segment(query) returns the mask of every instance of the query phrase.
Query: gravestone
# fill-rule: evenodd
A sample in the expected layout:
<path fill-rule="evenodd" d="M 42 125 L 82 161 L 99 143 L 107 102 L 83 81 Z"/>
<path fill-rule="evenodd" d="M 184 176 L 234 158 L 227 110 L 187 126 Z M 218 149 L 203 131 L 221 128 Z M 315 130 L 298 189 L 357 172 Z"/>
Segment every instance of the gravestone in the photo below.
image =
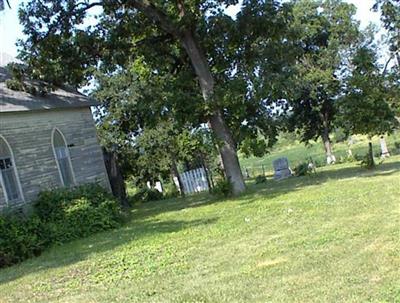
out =
<path fill-rule="evenodd" d="M 284 158 L 279 158 L 273 161 L 274 173 L 274 178 L 275 180 L 279 180 L 287 178 L 291 176 L 292 174 L 291 169 L 290 171 L 288 160 L 287 158 L 283 157 Z"/>
<path fill-rule="evenodd" d="M 390 157 L 390 153 L 389 153 L 385 139 L 382 135 L 380 138 L 381 153 L 381 157 L 383 158 Z"/>

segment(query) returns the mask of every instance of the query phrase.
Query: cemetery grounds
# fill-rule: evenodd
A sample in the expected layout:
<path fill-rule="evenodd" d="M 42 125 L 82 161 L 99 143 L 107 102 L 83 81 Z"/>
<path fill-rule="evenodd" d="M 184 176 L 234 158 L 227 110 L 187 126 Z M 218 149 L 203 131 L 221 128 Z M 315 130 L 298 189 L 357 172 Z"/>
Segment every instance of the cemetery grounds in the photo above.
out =
<path fill-rule="evenodd" d="M 48 250 L 40 256 L 12 267 L 0 270 L 0 302 L 302 302 L 400 302 L 400 156 L 396 155 L 386 160 L 374 170 L 366 170 L 354 162 L 318 168 L 317 174 L 301 177 L 294 177 L 277 182 L 268 177 L 267 183 L 257 184 L 248 179 L 248 193 L 233 199 L 219 199 L 202 193 L 185 198 L 146 203 L 135 207 L 126 225 L 119 229 L 99 234 Z M 298 154 L 297 161 L 307 153 L 295 146 L 285 150 L 277 151 L 263 159 L 267 164 L 271 158 L 286 155 L 292 163 L 293 155 Z M 251 158 L 246 163 L 250 166 Z"/>

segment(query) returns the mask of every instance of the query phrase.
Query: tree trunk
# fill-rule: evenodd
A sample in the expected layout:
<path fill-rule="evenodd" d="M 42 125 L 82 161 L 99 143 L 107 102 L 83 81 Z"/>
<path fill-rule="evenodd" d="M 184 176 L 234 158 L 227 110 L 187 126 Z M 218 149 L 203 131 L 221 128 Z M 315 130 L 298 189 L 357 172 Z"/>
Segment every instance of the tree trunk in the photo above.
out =
<path fill-rule="evenodd" d="M 328 121 L 325 115 L 322 115 L 323 123 L 323 132 L 321 137 L 323 142 L 326 155 L 326 160 L 328 165 L 333 164 L 336 162 L 336 158 L 333 152 L 332 144 L 329 136 L 329 132 Z"/>
<path fill-rule="evenodd" d="M 232 185 L 233 194 L 237 195 L 245 190 L 245 185 L 240 166 L 234 141 L 231 133 L 225 122 L 221 110 L 215 109 L 209 117 L 209 122 L 213 131 L 220 143 L 220 152 L 226 176 Z M 198 77 L 204 101 L 209 104 L 214 101 L 214 80 L 207 61 L 199 46 L 197 44 L 190 30 L 185 30 L 180 38 L 181 42 L 187 53 L 191 61 L 193 67 Z"/>
<path fill-rule="evenodd" d="M 372 143 L 373 142 L 369 141 L 368 146 L 369 146 L 368 151 L 368 157 L 367 164 L 367 168 L 370 168 L 371 169 L 375 167 L 375 165 L 373 153 L 373 148 Z"/>
<path fill-rule="evenodd" d="M 333 150 L 331 141 L 328 134 L 327 138 L 326 136 L 323 136 L 323 142 L 326 155 L 326 159 L 328 166 L 329 164 L 333 164 L 336 162 L 336 158 L 334 154 L 333 155 Z"/>
<path fill-rule="evenodd" d="M 221 143 L 220 147 L 220 151 L 225 173 L 227 179 L 231 182 L 234 195 L 235 194 L 239 194 L 245 190 L 245 185 L 242 173 L 237 155 L 236 147 L 230 132 L 223 120 L 222 116 L 223 115 L 219 112 L 214 115 L 210 117 L 210 123 L 214 132 L 215 132 L 217 138 Z"/>
<path fill-rule="evenodd" d="M 180 29 L 173 21 L 169 19 L 165 13 L 158 9 L 149 1 L 131 0 L 129 4 L 141 11 L 150 19 L 158 23 L 162 29 L 177 38 L 185 50 L 190 59 L 192 65 L 198 78 L 204 101 L 214 109 L 210 115 L 209 120 L 217 139 L 222 142 L 221 154 L 227 177 L 232 183 L 233 194 L 239 194 L 245 190 L 245 185 L 239 163 L 233 138 L 225 122 L 220 110 L 215 106 L 214 99 L 214 80 L 206 57 L 203 51 L 195 39 L 193 31 L 189 28 Z M 183 18 L 186 14 L 186 12 L 183 0 L 178 1 L 179 16 Z"/>
<path fill-rule="evenodd" d="M 176 161 L 174 157 L 172 157 L 171 169 L 172 175 L 176 177 L 178 181 L 180 195 L 183 197 L 185 197 L 184 188 L 184 186 L 181 178 L 179 174 L 179 172 L 177 168 Z"/>
<path fill-rule="evenodd" d="M 125 184 L 120 167 L 119 168 L 117 154 L 114 152 L 109 152 L 103 149 L 103 153 L 105 161 L 105 164 L 109 179 L 111 187 L 112 192 L 115 197 L 119 199 L 122 207 L 127 208 L 129 207 L 129 205 L 126 194 L 126 189 Z"/>

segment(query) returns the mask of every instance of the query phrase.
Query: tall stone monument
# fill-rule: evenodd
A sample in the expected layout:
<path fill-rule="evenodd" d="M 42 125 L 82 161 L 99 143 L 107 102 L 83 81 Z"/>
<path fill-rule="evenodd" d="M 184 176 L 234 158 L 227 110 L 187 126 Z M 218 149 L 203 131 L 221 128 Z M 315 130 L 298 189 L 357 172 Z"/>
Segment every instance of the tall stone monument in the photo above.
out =
<path fill-rule="evenodd" d="M 386 142 L 384 136 L 381 136 L 380 139 L 381 155 L 382 158 L 390 157 L 390 154 L 388 150 Z"/>

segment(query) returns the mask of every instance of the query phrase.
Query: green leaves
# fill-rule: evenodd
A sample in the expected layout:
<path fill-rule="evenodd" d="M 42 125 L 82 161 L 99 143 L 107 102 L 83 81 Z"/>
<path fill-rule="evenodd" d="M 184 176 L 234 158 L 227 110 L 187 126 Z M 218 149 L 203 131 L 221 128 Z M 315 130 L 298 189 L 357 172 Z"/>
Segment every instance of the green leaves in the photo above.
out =
<path fill-rule="evenodd" d="M 339 102 L 338 106 L 340 114 L 339 121 L 348 133 L 353 134 L 365 134 L 371 136 L 384 134 L 392 131 L 395 127 L 399 125 L 393 110 L 390 106 L 390 90 L 387 85 L 388 83 L 384 75 L 380 74 L 377 64 L 377 57 L 375 51 L 367 46 L 361 46 L 357 51 L 352 61 L 354 67 L 352 75 L 347 78 L 345 94 Z"/>
<path fill-rule="evenodd" d="M 293 19 L 291 26 L 293 43 L 298 50 L 295 54 L 295 59 L 293 63 L 294 70 L 291 76 L 293 85 L 288 96 L 288 102 L 291 109 L 289 114 L 288 129 L 293 131 L 297 129 L 302 136 L 302 141 L 307 142 L 312 139 L 316 139 L 324 134 L 329 133 L 334 126 L 336 113 L 335 104 L 341 93 L 340 73 L 345 66 L 354 44 L 358 42 L 359 36 L 358 22 L 354 20 L 355 6 L 337 0 L 317 1 L 301 0 L 292 2 L 293 8 Z"/>

